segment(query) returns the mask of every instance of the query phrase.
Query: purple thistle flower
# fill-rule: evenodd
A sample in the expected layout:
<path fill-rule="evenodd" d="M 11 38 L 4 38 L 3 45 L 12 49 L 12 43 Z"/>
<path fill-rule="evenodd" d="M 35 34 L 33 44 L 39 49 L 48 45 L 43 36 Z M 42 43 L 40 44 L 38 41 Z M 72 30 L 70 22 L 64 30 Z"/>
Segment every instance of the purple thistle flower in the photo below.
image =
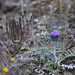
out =
<path fill-rule="evenodd" d="M 55 30 L 50 33 L 51 38 L 53 41 L 57 41 L 59 36 L 59 32 Z"/>
<path fill-rule="evenodd" d="M 57 37 L 59 34 L 59 32 L 55 30 L 53 32 L 52 31 L 50 35 L 54 37 Z"/>

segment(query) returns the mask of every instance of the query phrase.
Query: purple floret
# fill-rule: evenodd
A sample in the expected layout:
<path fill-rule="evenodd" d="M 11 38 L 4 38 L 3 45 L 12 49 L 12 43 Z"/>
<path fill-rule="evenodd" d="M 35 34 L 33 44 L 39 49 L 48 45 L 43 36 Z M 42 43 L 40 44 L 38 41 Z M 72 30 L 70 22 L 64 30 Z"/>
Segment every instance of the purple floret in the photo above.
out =
<path fill-rule="evenodd" d="M 53 32 L 52 31 L 50 35 L 54 37 L 55 37 L 59 35 L 59 32 L 55 30 Z"/>

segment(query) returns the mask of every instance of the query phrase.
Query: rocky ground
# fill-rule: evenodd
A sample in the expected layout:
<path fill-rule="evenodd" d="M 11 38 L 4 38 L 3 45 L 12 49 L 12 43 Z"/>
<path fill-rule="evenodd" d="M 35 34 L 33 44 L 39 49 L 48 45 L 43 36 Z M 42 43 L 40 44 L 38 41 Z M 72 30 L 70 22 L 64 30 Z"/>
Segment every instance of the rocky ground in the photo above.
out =
<path fill-rule="evenodd" d="M 34 51 L 39 47 L 44 47 L 49 48 L 49 45 L 41 40 L 42 36 L 41 36 L 42 31 L 45 32 L 50 32 L 52 27 L 54 27 L 51 25 L 56 25 L 58 29 L 60 29 L 59 25 L 60 26 L 64 27 L 63 30 L 60 35 L 60 41 L 64 43 L 64 49 L 58 47 L 57 51 L 60 51 L 61 53 L 57 55 L 60 56 L 61 56 L 62 53 L 62 57 L 59 59 L 62 59 L 64 54 L 67 54 L 67 51 L 70 55 L 69 49 L 70 51 L 74 50 L 75 52 L 75 13 L 75 4 L 74 6 L 75 1 L 74 0 L 70 1 L 70 0 L 63 1 L 61 4 L 60 0 L 25 0 L 22 4 L 21 0 L 0 0 L 0 56 L 0 73 L 2 73 L 4 75 L 39 75 L 75 75 L 75 69 L 71 70 L 63 69 L 64 70 L 59 69 L 62 71 L 58 74 L 51 74 L 51 72 L 47 72 L 47 70 L 43 71 L 42 67 L 43 68 L 41 63 L 38 62 L 40 62 L 38 58 L 39 57 L 38 55 L 28 56 L 29 52 Z M 2 69 L 6 64 L 9 68 L 9 72 L 5 73 L 2 70 Z M 72 60 L 68 58 L 69 64 L 74 64 L 75 66 L 75 60 L 74 62 L 70 62 L 75 59 L 72 59 Z M 10 59 L 12 57 L 16 58 L 15 59 L 15 62 L 11 62 Z M 22 55 L 25 55 L 25 58 L 23 59 L 22 60 Z M 48 42 L 51 41 L 49 38 Z M 38 37 L 40 34 L 40 38 Z M 74 56 L 75 58 L 75 53 Z M 51 50 L 50 48 L 49 50 Z M 30 69 L 30 73 L 29 71 Z M 33 59 L 34 58 L 36 59 Z"/>

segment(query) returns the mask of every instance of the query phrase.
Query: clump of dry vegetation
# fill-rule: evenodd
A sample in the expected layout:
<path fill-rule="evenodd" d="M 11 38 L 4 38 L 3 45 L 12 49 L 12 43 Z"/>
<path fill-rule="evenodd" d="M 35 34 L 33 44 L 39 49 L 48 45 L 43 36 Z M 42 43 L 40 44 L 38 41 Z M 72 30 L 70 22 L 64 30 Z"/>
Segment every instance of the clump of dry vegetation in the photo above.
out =
<path fill-rule="evenodd" d="M 6 0 L 4 1 L 0 0 L 0 39 L 0 75 L 75 75 L 75 23 L 75 4 L 74 6 L 75 0 L 37 0 Z"/>

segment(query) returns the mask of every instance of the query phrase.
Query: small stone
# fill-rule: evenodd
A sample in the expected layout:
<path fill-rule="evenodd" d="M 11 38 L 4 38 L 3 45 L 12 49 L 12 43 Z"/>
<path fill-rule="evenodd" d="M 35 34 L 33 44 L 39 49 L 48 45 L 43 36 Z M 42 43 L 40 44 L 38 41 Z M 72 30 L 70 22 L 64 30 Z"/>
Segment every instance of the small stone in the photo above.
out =
<path fill-rule="evenodd" d="M 38 22 L 39 20 L 38 19 L 34 19 L 34 22 Z"/>

